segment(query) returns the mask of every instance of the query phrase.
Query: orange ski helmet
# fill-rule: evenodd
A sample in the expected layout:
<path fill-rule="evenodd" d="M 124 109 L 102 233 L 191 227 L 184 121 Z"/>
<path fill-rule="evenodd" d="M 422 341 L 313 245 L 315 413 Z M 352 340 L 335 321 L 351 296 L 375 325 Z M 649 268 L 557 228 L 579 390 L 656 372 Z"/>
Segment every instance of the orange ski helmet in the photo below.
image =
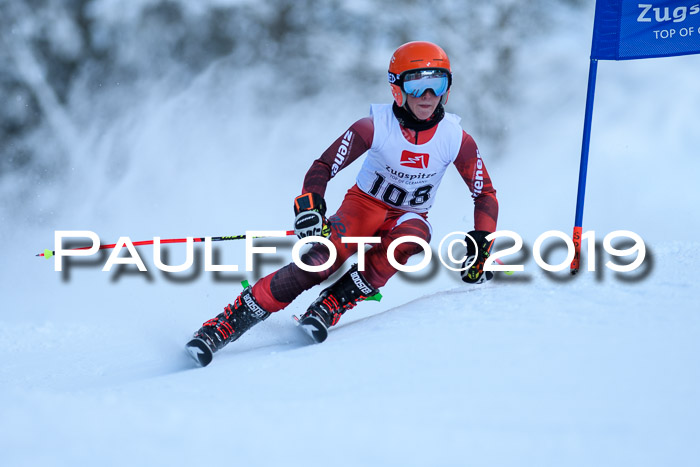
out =
<path fill-rule="evenodd" d="M 392 94 L 397 104 L 401 107 L 406 103 L 406 92 L 404 89 L 404 78 L 409 71 L 424 70 L 441 70 L 447 73 L 448 81 L 447 89 L 441 97 L 441 104 L 446 104 L 449 94 L 449 90 L 452 80 L 451 68 L 449 58 L 442 48 L 437 45 L 430 42 L 418 41 L 406 43 L 398 48 L 391 57 L 388 73 L 388 77 L 391 88 Z"/>

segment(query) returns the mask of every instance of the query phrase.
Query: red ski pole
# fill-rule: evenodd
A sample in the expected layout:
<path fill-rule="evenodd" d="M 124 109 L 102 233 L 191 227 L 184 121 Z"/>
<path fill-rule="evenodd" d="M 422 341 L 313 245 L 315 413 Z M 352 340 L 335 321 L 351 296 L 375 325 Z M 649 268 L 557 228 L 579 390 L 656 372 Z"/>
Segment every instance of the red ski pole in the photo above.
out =
<path fill-rule="evenodd" d="M 246 234 L 241 235 L 212 237 L 211 238 L 212 241 L 224 241 L 246 239 Z M 183 243 L 187 242 L 187 238 L 179 238 L 175 239 L 161 239 L 160 244 Z M 45 249 L 43 253 L 36 254 L 36 256 L 50 258 L 55 254 L 55 251 Z M 148 240 L 146 241 L 141 241 L 133 242 L 134 246 L 150 245 L 154 244 L 154 240 Z M 98 249 L 110 249 L 115 248 L 118 244 L 110 244 L 106 245 L 101 245 Z M 206 237 L 197 237 L 193 238 L 193 242 L 204 242 Z M 295 235 L 294 230 L 289 230 L 284 233 L 287 236 Z M 79 248 L 69 249 L 71 250 L 86 250 L 92 247 L 81 247 Z M 258 236 L 252 238 L 263 238 Z"/>

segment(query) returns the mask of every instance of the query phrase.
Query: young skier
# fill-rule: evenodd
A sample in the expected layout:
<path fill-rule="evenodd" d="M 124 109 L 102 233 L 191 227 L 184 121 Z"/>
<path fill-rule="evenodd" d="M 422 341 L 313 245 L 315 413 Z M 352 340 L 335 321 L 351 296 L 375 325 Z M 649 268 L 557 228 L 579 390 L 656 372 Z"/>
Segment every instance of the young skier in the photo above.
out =
<path fill-rule="evenodd" d="M 261 279 L 253 287 L 248 287 L 219 315 L 205 322 L 188 345 L 189 352 L 202 365 L 209 364 L 213 354 L 277 311 L 284 308 L 303 292 L 324 281 L 357 251 L 357 243 L 342 243 L 342 237 L 381 237 L 381 243 L 374 244 L 365 255 L 365 271 L 359 271 L 356 264 L 333 284 L 322 291 L 299 321 L 318 343 L 327 337 L 327 328 L 335 325 L 343 314 L 361 301 L 374 296 L 396 271 L 387 258 L 387 248 L 397 238 L 409 235 L 430 241 L 432 229 L 426 217 L 444 173 L 450 164 L 454 165 L 472 193 L 474 204 L 474 229 L 469 235 L 476 240 L 477 250 L 469 240 L 466 264 L 476 258 L 475 264 L 461 273 L 464 282 L 479 283 L 492 278 L 492 273 L 483 271 L 483 265 L 492 245 L 484 238 L 496 229 L 498 206 L 496 194 L 474 140 L 460 127 L 460 117 L 444 112 L 452 81 L 450 62 L 445 52 L 438 46 L 429 42 L 410 42 L 398 48 L 391 58 L 388 75 L 395 103 L 371 106 L 370 116 L 357 121 L 312 164 L 305 177 L 301 195 L 294 200 L 295 232 L 300 238 L 312 235 L 327 237 L 337 250 L 337 258 L 330 268 L 320 272 L 307 272 L 292 263 Z M 328 181 L 366 152 L 367 156 L 357 176 L 356 183 L 347 193 L 337 212 L 329 218 L 325 216 L 327 208 L 324 197 Z M 321 243 L 315 243 L 301 259 L 307 265 L 325 264 L 331 252 Z M 402 265 L 422 249 L 417 243 L 405 242 L 395 249 L 394 258 Z"/>

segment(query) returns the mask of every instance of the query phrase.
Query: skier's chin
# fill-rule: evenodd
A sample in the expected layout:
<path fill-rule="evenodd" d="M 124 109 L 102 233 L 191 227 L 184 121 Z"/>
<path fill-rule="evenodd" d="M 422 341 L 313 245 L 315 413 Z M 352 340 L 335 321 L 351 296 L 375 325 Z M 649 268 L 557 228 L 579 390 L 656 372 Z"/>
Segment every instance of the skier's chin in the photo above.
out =
<path fill-rule="evenodd" d="M 434 113 L 434 109 L 430 106 L 418 106 L 418 112 L 414 112 L 416 116 L 419 120 L 424 121 L 431 117 Z"/>

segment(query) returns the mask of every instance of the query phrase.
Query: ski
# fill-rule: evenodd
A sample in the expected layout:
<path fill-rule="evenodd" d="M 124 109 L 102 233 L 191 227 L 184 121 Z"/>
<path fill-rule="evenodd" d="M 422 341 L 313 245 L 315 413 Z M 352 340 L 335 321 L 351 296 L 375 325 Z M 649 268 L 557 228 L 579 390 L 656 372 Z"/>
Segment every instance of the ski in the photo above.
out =
<path fill-rule="evenodd" d="M 188 353 L 200 366 L 204 367 L 208 365 L 212 361 L 213 357 L 213 353 L 210 347 L 206 343 L 205 341 L 199 338 L 194 338 L 188 342 L 185 347 Z"/>
<path fill-rule="evenodd" d="M 310 337 L 315 343 L 322 343 L 328 336 L 328 330 L 324 323 L 317 317 L 312 315 L 302 319 L 298 318 L 296 315 L 292 315 L 296 325 L 302 329 L 304 333 Z"/>

